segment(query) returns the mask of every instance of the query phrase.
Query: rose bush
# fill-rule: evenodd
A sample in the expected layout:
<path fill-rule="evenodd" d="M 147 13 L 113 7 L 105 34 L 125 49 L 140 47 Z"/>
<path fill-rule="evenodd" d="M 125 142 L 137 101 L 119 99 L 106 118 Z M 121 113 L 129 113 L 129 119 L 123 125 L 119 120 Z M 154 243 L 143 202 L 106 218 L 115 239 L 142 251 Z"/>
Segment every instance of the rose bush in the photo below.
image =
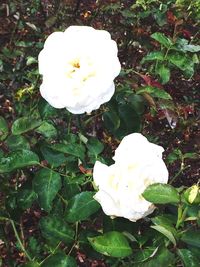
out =
<path fill-rule="evenodd" d="M 119 74 L 121 67 L 117 55 L 118 51 L 116 43 L 111 37 L 107 31 L 101 30 L 95 30 L 94 28 L 86 26 L 70 26 L 63 32 L 55 32 L 50 35 L 45 42 L 43 50 L 40 52 L 38 60 L 39 64 L 39 73 L 43 75 L 43 81 L 40 87 L 40 91 L 43 98 L 51 105 L 56 108 L 62 108 L 66 107 L 69 111 L 75 114 L 80 114 L 86 112 L 90 112 L 93 110 L 98 109 L 100 105 L 110 100 L 110 99 L 114 93 L 115 88 L 113 80 Z"/>
<path fill-rule="evenodd" d="M 113 158 L 115 162 L 112 166 L 108 166 L 97 161 L 94 166 L 93 176 L 95 185 L 98 186 L 99 191 L 95 194 L 94 198 L 100 203 L 105 214 L 113 217 L 117 216 L 126 218 L 133 222 L 146 216 L 154 211 L 155 207 L 154 205 L 143 198 L 142 194 L 149 185 L 155 183 L 167 183 L 168 179 L 168 171 L 162 159 L 162 153 L 164 150 L 162 147 L 150 142 L 142 135 L 138 133 L 133 133 L 123 138 L 122 141 L 116 150 Z"/>

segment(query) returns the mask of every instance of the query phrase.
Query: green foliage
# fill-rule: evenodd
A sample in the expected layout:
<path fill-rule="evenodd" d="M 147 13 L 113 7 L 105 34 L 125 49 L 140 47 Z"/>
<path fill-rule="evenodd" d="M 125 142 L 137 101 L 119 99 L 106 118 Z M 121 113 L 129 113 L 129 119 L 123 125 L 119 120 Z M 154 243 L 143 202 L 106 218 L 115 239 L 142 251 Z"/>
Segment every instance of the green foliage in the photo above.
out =
<path fill-rule="evenodd" d="M 39 164 L 39 159 L 37 155 L 33 152 L 29 150 L 25 150 L 24 149 L 20 150 L 17 150 L 10 153 L 6 156 L 1 158 L 0 161 L 0 173 L 5 173 L 10 172 L 16 169 Z"/>
<path fill-rule="evenodd" d="M 31 207 L 33 203 L 37 198 L 37 195 L 33 190 L 29 189 L 22 189 L 22 191 L 21 189 L 17 195 L 17 202 L 19 207 L 25 210 Z"/>
<path fill-rule="evenodd" d="M 37 127 L 41 125 L 42 122 L 40 120 L 28 117 L 23 117 L 21 118 L 20 118 L 15 121 L 14 122 L 12 126 L 12 132 L 14 135 L 18 135 L 29 131 L 32 130 Z"/>
<path fill-rule="evenodd" d="M 130 247 L 128 242 L 124 235 L 119 232 L 113 231 L 111 232 L 105 233 L 104 235 L 95 237 L 89 238 L 88 239 L 92 247 L 99 252 L 107 256 L 109 256 L 123 258 L 127 256 L 131 255 L 132 251 L 131 247 Z"/>
<path fill-rule="evenodd" d="M 200 246 L 200 231 L 198 230 L 189 230 L 185 232 L 184 232 L 181 237 L 181 240 L 187 244 L 190 245 L 194 246 L 199 248 Z"/>
<path fill-rule="evenodd" d="M 188 40 L 181 38 L 177 38 L 175 41 L 163 34 L 164 33 L 156 32 L 150 36 L 159 43 L 161 47 L 161 51 L 153 51 L 149 53 L 142 59 L 141 63 L 143 64 L 146 62 L 153 62 L 153 73 L 159 76 L 162 84 L 166 84 L 170 79 L 170 74 L 174 67 L 178 68 L 182 71 L 186 78 L 190 78 L 194 75 L 195 69 L 195 64 L 199 63 L 198 57 L 196 61 L 196 54 L 191 53 L 196 53 L 200 51 L 200 45 L 193 45 L 189 44 Z M 152 65 L 151 68 L 152 70 Z"/>
<path fill-rule="evenodd" d="M 20 135 L 10 135 L 6 140 L 6 144 L 8 147 L 10 151 L 20 150 L 21 149 L 30 150 L 30 145 L 28 141 L 24 136 Z"/>
<path fill-rule="evenodd" d="M 144 88 L 138 90 L 137 93 L 137 94 L 146 93 L 147 93 L 153 96 L 154 97 L 162 99 L 166 99 L 167 100 L 171 99 L 171 97 L 168 93 L 163 90 L 156 87 L 148 86 L 147 86 L 143 87 Z"/>
<path fill-rule="evenodd" d="M 8 126 L 5 119 L 4 118 L 0 116 L 0 140 L 4 140 L 8 134 L 9 130 L 8 131 Z"/>
<path fill-rule="evenodd" d="M 51 267 L 57 266 L 60 267 L 75 267 L 77 266 L 75 260 L 71 256 L 67 256 L 63 253 L 61 252 L 59 252 L 46 259 L 41 266 L 44 267 L 48 266 Z"/>
<path fill-rule="evenodd" d="M 188 172 L 193 170 L 199 156 L 195 147 L 191 147 L 198 121 L 197 115 L 199 99 L 197 94 L 200 46 L 198 33 L 200 5 L 198 0 L 168 0 L 164 1 L 148 0 L 124 1 L 113 3 L 106 1 L 97 1 L 91 5 L 85 2 L 84 10 L 82 5 L 60 1 L 49 1 L 48 5 L 39 0 L 19 2 L 15 0 L 0 6 L 0 15 L 2 15 L 0 65 L 0 167 L 1 184 L 0 205 L 0 231 L 2 251 L 8 253 L 0 261 L 1 266 L 52 267 L 73 267 L 86 264 L 96 264 L 120 267 L 133 266 L 137 267 L 176 266 L 181 265 L 195 267 L 199 266 L 200 234 L 198 228 L 200 224 L 199 204 L 200 200 L 199 182 L 195 181 L 195 172 L 190 180 Z M 72 19 L 80 24 L 92 25 L 100 29 L 106 28 L 118 43 L 120 59 L 123 67 L 120 76 L 115 82 L 116 91 L 111 100 L 89 114 L 73 115 L 64 109 L 56 109 L 49 105 L 38 93 L 41 82 L 37 67 L 38 55 L 49 32 L 63 30 L 67 25 L 71 25 Z M 144 132 L 156 143 L 160 143 L 166 150 L 166 161 L 170 171 L 169 184 L 153 184 L 146 188 L 142 196 L 156 206 L 154 213 L 134 223 L 124 218 L 111 218 L 104 214 L 94 196 L 96 189 L 92 179 L 92 169 L 96 160 L 111 164 L 114 151 L 123 137 L 133 132 Z M 171 110 L 179 120 L 177 127 L 170 131 L 165 125 L 163 118 L 171 119 Z M 184 95 L 184 83 L 192 100 Z M 187 111 L 183 104 L 192 106 L 194 111 Z M 87 261 L 80 264 L 80 259 Z"/>
<path fill-rule="evenodd" d="M 46 169 L 42 169 L 38 172 L 37 172 L 33 180 L 33 187 L 38 196 L 38 200 L 41 208 L 42 208 L 47 211 L 50 211 L 52 208 L 52 202 L 61 187 L 61 179 L 60 175 L 52 170 Z"/>
<path fill-rule="evenodd" d="M 178 192 L 175 188 L 167 184 L 164 184 L 156 183 L 147 187 L 143 193 L 144 194 L 142 194 L 145 199 L 153 203 L 158 204 L 177 203 L 179 203 L 180 199 Z"/>
<path fill-rule="evenodd" d="M 179 255 L 185 267 L 198 267 L 199 263 L 199 261 L 191 251 L 187 249 L 179 249 L 178 251 L 178 255 Z"/>
<path fill-rule="evenodd" d="M 58 217 L 59 216 L 49 216 L 47 217 L 43 217 L 40 221 L 40 228 L 43 236 L 47 239 L 51 240 L 51 241 L 55 240 L 55 242 L 58 240 L 62 241 L 67 244 L 69 244 L 73 242 L 74 240 L 74 232 L 66 223 L 63 219 Z"/>
<path fill-rule="evenodd" d="M 89 216 L 97 211 L 100 207 L 100 205 L 93 199 L 93 195 L 95 195 L 91 192 L 86 192 L 86 191 L 76 195 L 72 198 L 69 200 L 66 212 L 66 216 L 65 217 L 67 221 L 72 223 L 75 222 L 82 220 L 88 219 Z"/>

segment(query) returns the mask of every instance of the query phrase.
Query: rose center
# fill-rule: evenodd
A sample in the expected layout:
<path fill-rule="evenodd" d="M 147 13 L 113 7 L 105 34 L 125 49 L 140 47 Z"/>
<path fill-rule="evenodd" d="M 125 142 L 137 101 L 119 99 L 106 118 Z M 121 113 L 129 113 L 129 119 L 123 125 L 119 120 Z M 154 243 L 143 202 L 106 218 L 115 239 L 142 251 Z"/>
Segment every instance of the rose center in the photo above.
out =
<path fill-rule="evenodd" d="M 73 62 L 72 65 L 74 68 L 80 68 L 80 63 L 78 62 Z"/>

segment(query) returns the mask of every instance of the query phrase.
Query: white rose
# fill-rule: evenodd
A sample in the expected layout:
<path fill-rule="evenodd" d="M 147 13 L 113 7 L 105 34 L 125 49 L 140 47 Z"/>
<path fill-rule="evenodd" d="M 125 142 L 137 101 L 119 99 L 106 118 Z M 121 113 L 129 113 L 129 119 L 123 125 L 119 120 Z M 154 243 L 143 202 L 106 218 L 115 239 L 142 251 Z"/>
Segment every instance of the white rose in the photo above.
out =
<path fill-rule="evenodd" d="M 164 150 L 162 147 L 149 142 L 144 136 L 138 133 L 135 133 L 125 136 L 116 150 L 113 158 L 115 161 L 114 165 L 108 166 L 97 161 L 94 166 L 93 175 L 95 185 L 98 186 L 99 191 L 95 194 L 94 198 L 100 203 L 105 214 L 114 217 L 124 217 L 134 222 L 148 215 L 154 211 L 155 207 L 153 204 L 145 200 L 142 196 L 142 194 L 148 185 L 155 183 L 167 183 L 168 179 L 168 171 L 162 159 L 162 153 Z"/>
<path fill-rule="evenodd" d="M 95 30 L 94 28 L 86 26 L 70 26 L 63 32 L 55 32 L 50 35 L 45 42 L 43 50 L 40 52 L 38 60 L 39 62 L 39 73 L 43 75 L 43 82 L 40 87 L 41 96 L 51 105 L 56 108 L 62 108 L 66 107 L 69 111 L 75 114 L 80 114 L 86 112 L 90 112 L 93 110 L 98 109 L 100 105 L 110 100 L 110 99 L 114 93 L 115 88 L 113 80 L 119 74 L 121 67 L 117 55 L 118 51 L 116 43 L 111 37 L 107 31 L 101 30 Z"/>

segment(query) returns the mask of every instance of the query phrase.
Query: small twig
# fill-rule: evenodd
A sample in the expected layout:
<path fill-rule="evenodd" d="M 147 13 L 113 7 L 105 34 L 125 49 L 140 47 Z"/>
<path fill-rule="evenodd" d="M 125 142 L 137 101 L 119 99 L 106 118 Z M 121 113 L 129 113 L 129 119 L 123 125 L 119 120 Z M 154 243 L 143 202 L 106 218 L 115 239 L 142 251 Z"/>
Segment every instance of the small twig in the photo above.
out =
<path fill-rule="evenodd" d="M 76 247 L 78 239 L 78 222 L 76 222 L 75 227 L 75 241 L 70 250 L 68 253 L 68 255 L 70 255 L 74 248 L 75 247 Z"/>
<path fill-rule="evenodd" d="M 176 173 L 174 177 L 173 176 L 169 183 L 170 184 L 172 184 L 181 173 L 185 170 L 191 166 L 187 166 L 185 167 L 181 167 L 177 173 Z"/>
<path fill-rule="evenodd" d="M 23 221 L 21 217 L 20 222 L 20 228 L 22 243 L 25 248 L 25 241 L 23 229 Z"/>
<path fill-rule="evenodd" d="M 43 260 L 38 264 L 41 265 L 48 259 L 48 258 L 54 254 L 60 245 L 61 243 L 61 241 L 60 241 L 54 250 Z"/>
<path fill-rule="evenodd" d="M 22 242 L 23 241 L 21 241 L 16 228 L 15 225 L 14 221 L 12 220 L 10 220 L 10 222 L 12 226 L 15 236 L 18 242 L 21 249 L 24 253 L 30 262 L 31 261 L 32 261 L 31 257 L 30 256 L 26 250 Z"/>

